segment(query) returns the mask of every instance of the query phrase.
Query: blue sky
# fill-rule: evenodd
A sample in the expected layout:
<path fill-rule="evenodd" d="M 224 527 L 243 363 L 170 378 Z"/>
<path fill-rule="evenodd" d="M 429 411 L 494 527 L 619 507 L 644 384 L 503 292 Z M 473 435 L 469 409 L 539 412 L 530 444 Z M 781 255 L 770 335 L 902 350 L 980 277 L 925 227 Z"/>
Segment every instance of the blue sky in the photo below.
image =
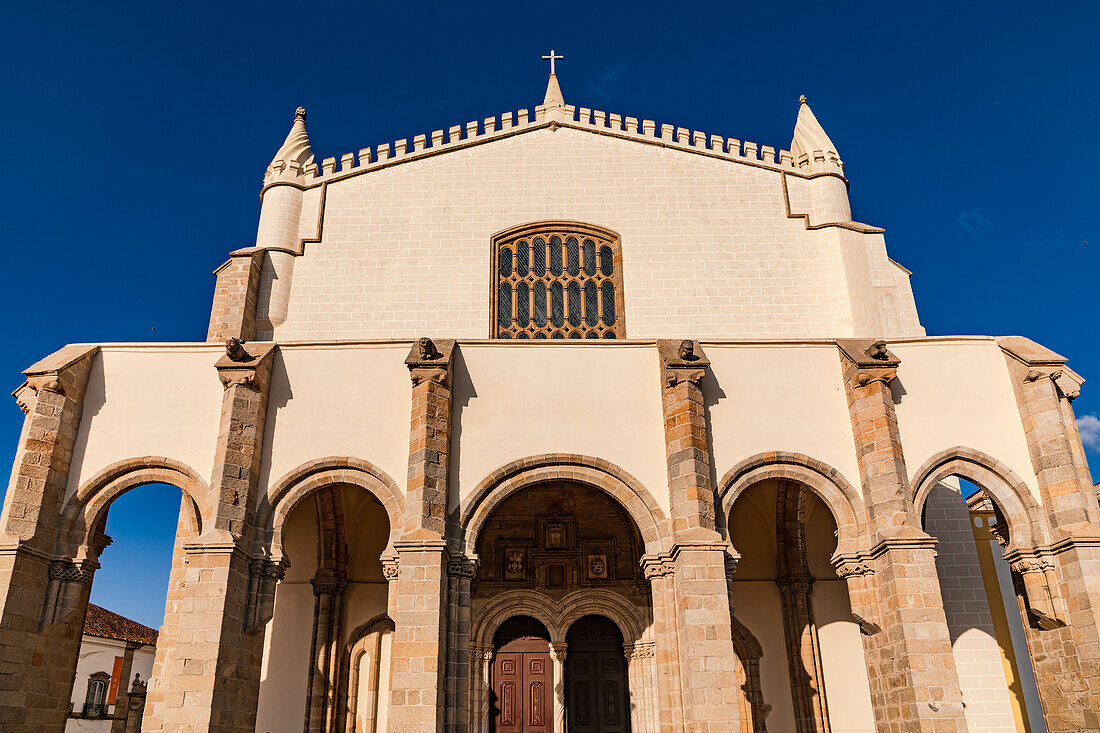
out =
<path fill-rule="evenodd" d="M 799 94 L 805 93 L 846 163 L 855 218 L 885 228 L 889 253 L 909 269 L 923 323 L 930 334 L 1024 334 L 1070 357 L 1074 368 L 1100 385 L 1100 347 L 1094 338 L 1100 239 L 1096 230 L 1100 149 L 1092 142 L 1100 115 L 1095 37 L 1100 7 L 1093 3 L 569 3 L 272 3 L 7 3 L 0 12 L 4 110 L 0 116 L 6 171 L 0 182 L 6 225 L 6 266 L 0 296 L 8 332 L 0 349 L 0 378 L 14 390 L 23 368 L 69 341 L 203 340 L 214 281 L 211 272 L 231 250 L 254 242 L 262 173 L 301 104 L 308 108 L 310 136 L 319 159 L 540 103 L 548 70 L 539 57 L 553 47 L 566 56 L 558 70 L 565 98 L 571 103 L 781 147 L 789 145 Z M 149 487 L 120 499 L 108 521 L 116 545 L 106 550 L 92 600 L 152 625 L 159 625 L 178 495 Z M 1100 388 L 1089 383 L 1076 403 L 1094 466 L 1100 454 Z M 0 411 L 0 449 L 13 455 L 23 415 L 11 399 Z"/>

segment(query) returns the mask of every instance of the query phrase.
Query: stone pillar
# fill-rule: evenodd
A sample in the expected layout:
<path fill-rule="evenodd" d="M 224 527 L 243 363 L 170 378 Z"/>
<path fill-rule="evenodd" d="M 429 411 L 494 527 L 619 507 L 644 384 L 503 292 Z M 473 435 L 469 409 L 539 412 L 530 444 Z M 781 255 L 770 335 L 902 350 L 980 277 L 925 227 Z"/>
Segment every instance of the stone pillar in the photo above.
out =
<path fill-rule="evenodd" d="M 130 677 L 133 664 L 134 653 L 141 645 L 129 641 L 125 648 L 122 665 L 119 671 L 119 684 L 116 694 L 116 700 L 114 704 L 114 713 L 111 728 L 111 733 L 124 733 L 130 716 L 129 707 L 129 694 L 126 682 Z"/>
<path fill-rule="evenodd" d="M 1041 497 L 1043 512 L 1051 530 L 1050 548 L 1018 548 L 1006 555 L 1022 586 L 1023 620 L 1047 729 L 1051 733 L 1100 729 L 1100 513 L 1071 404 L 1079 394 L 1083 379 L 1067 367 L 1065 358 L 1021 336 L 998 339 L 1007 363 Z"/>
<path fill-rule="evenodd" d="M 344 596 L 348 583 L 344 578 L 318 577 L 311 580 L 315 599 L 315 607 L 309 677 L 307 693 L 306 730 L 311 733 L 335 730 L 336 709 L 342 630 L 342 616 Z"/>
<path fill-rule="evenodd" d="M 228 261 L 215 271 L 216 283 L 207 336 L 207 342 L 220 342 L 232 338 L 248 340 L 256 337 L 256 319 L 257 303 L 264 251 L 252 248 L 233 253 Z"/>
<path fill-rule="evenodd" d="M 674 570 L 674 620 L 678 637 L 680 683 L 686 724 L 691 731 L 701 733 L 735 730 L 739 728 L 734 656 L 725 569 L 728 544 L 716 530 L 716 499 L 711 477 L 711 463 L 701 382 L 710 363 L 693 340 L 657 342 L 661 364 L 662 396 L 673 535 L 673 546 L 667 558 Z"/>
<path fill-rule="evenodd" d="M 565 664 L 567 653 L 567 643 L 552 643 L 550 647 L 550 655 L 552 663 L 553 724 L 552 733 L 565 733 L 567 724 L 565 699 L 566 695 Z"/>
<path fill-rule="evenodd" d="M 175 629 L 175 648 L 158 651 L 144 729 L 148 733 L 216 733 L 251 733 L 255 725 L 263 635 L 249 630 L 252 565 L 247 549 L 251 546 L 253 522 L 274 343 L 231 344 L 216 366 L 224 391 L 219 434 L 210 489 L 214 516 L 198 537 L 184 545 L 186 591 L 179 600 L 167 603 L 165 624 Z"/>
<path fill-rule="evenodd" d="M 814 619 L 811 595 L 814 579 L 809 569 L 805 538 L 805 511 L 806 489 L 796 482 L 780 480 L 776 500 L 777 583 L 781 604 L 794 715 L 798 733 L 827 733 L 830 729 L 823 681 L 824 679 L 816 625 Z"/>
<path fill-rule="evenodd" d="M 16 399 L 26 414 L 0 521 L 0 729 L 12 733 L 64 730 L 91 579 L 96 566 L 94 557 L 76 561 L 54 557 L 59 518 L 66 488 L 83 401 L 96 347 L 67 346 L 24 371 L 28 381 L 15 392 Z"/>
<path fill-rule="evenodd" d="M 642 558 L 642 566 L 645 577 L 650 581 L 653 612 L 658 699 L 658 726 L 661 733 L 678 733 L 685 729 L 685 707 L 682 693 L 679 655 L 680 649 L 676 608 L 676 597 L 673 565 L 666 555 L 648 555 Z"/>
<path fill-rule="evenodd" d="M 864 631 L 864 647 L 876 723 L 880 730 L 961 732 L 966 730 L 962 699 L 935 564 L 935 540 L 920 529 L 920 519 L 914 510 L 890 385 L 896 377 L 899 360 L 887 351 L 884 343 L 867 340 L 846 340 L 838 342 L 865 504 L 869 512 L 872 551 L 869 558 L 837 558 L 838 574 L 848 578 L 852 607 Z"/>
<path fill-rule="evenodd" d="M 471 605 L 472 583 L 477 571 L 477 559 L 466 557 L 457 557 L 450 560 L 448 566 L 449 583 L 448 598 L 448 668 L 446 684 L 446 726 L 448 731 L 457 731 L 464 733 L 470 729 L 470 716 L 469 637 L 471 626 Z"/>
<path fill-rule="evenodd" d="M 658 715 L 659 706 L 655 651 L 654 642 L 640 641 L 632 645 L 625 645 L 624 653 L 627 658 L 631 716 L 631 733 L 658 733 L 660 729 Z"/>
<path fill-rule="evenodd" d="M 454 341 L 420 338 L 406 359 L 413 385 L 408 478 L 402 539 L 394 544 L 398 555 L 398 577 L 393 607 L 395 627 L 392 669 L 392 693 L 388 729 L 393 733 L 430 733 L 443 730 L 445 722 L 445 679 L 447 647 L 447 572 L 449 553 L 445 538 L 451 423 L 451 370 Z"/>
<path fill-rule="evenodd" d="M 494 652 L 491 644 L 471 643 L 469 654 L 470 701 L 470 733 L 489 733 L 490 729 L 492 713 L 491 706 L 491 690 L 490 685 L 492 661 Z"/>
<path fill-rule="evenodd" d="M 140 679 L 140 675 L 135 675 L 132 685 L 128 694 L 124 733 L 139 733 L 142 729 L 142 720 L 145 707 L 147 690 L 147 682 Z"/>

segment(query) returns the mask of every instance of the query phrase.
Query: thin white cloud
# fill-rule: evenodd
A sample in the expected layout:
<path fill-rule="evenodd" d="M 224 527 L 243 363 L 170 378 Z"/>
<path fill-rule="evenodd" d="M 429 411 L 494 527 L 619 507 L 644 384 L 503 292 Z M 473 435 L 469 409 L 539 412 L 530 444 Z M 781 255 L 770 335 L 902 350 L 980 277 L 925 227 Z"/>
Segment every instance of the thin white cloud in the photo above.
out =
<path fill-rule="evenodd" d="M 971 209 L 960 213 L 957 219 L 957 224 L 972 235 L 978 236 L 993 228 L 993 224 L 988 217 L 988 212 L 983 208 L 979 207 L 975 207 Z"/>
<path fill-rule="evenodd" d="M 1086 449 L 1095 452 L 1100 453 L 1100 417 L 1094 414 L 1086 414 L 1078 417 L 1077 421 L 1079 430 L 1082 441 Z"/>

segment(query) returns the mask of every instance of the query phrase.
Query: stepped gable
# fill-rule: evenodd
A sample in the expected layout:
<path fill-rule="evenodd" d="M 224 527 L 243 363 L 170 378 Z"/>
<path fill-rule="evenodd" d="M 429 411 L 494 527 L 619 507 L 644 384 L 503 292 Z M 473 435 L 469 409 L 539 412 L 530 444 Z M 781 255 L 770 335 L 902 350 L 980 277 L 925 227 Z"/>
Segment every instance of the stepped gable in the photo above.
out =
<path fill-rule="evenodd" d="M 146 645 L 155 645 L 158 638 L 158 631 L 94 604 L 88 603 L 83 632 L 84 634 L 97 637 L 124 641 Z"/>
<path fill-rule="evenodd" d="M 534 108 L 508 112 L 414 136 L 411 145 L 408 137 L 325 159 L 317 169 L 305 124 L 305 109 L 299 108 L 289 134 L 265 172 L 264 187 L 287 184 L 303 189 L 351 176 L 540 129 L 569 128 L 785 172 L 806 177 L 828 174 L 843 178 L 843 165 L 834 145 L 802 97 L 790 150 L 779 150 L 775 147 L 619 114 L 566 104 L 557 76 L 551 73 L 542 103 Z"/>

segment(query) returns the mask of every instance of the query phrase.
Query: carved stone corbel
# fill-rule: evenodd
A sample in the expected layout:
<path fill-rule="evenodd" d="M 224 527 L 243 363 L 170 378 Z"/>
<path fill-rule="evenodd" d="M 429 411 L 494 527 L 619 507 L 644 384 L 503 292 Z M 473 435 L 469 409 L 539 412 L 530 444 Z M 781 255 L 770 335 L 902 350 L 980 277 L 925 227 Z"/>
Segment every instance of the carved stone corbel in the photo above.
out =
<path fill-rule="evenodd" d="M 226 342 L 226 352 L 215 364 L 221 382 L 226 390 L 236 387 L 243 387 L 256 392 L 263 392 L 270 374 L 272 361 L 271 356 L 274 352 L 276 344 L 269 342 L 259 342 L 248 344 L 247 351 L 243 340 L 232 338 Z"/>
<path fill-rule="evenodd" d="M 284 560 L 256 559 L 250 563 L 250 581 L 246 628 L 249 633 L 258 633 L 273 617 L 275 596 L 278 583 L 284 579 L 289 563 Z"/>
<path fill-rule="evenodd" d="M 696 340 L 671 340 L 663 339 L 657 341 L 658 353 L 661 366 L 663 387 L 669 388 L 684 382 L 689 382 L 698 385 L 705 376 L 710 363 Z"/>
<path fill-rule="evenodd" d="M 888 385 L 896 379 L 900 359 L 889 351 L 885 341 L 868 339 L 839 339 L 837 343 L 845 366 L 844 373 L 845 382 L 850 391 L 878 381 Z"/>
<path fill-rule="evenodd" d="M 454 339 L 433 339 L 421 337 L 413 346 L 405 361 L 410 371 L 410 375 L 414 386 L 426 381 L 435 383 L 445 387 L 450 387 L 451 371 L 453 359 Z"/>
<path fill-rule="evenodd" d="M 1006 552 L 1006 558 L 1012 570 L 1020 576 L 1024 589 L 1024 597 L 1028 610 L 1040 628 L 1048 630 L 1065 626 L 1067 617 L 1063 599 L 1061 598 L 1055 565 L 1049 556 L 1031 553 L 1025 554 L 1019 551 Z"/>

